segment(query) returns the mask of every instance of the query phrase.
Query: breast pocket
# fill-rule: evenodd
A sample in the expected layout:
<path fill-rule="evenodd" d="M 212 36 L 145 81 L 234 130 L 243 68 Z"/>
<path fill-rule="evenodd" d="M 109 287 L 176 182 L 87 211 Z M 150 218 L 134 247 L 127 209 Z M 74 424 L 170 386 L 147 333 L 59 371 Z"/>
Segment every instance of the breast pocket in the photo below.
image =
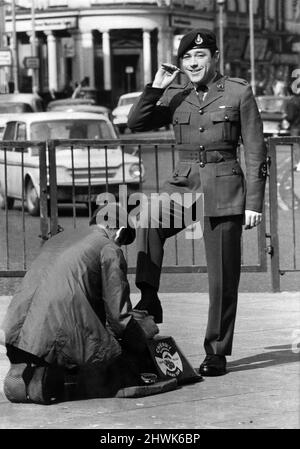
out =
<path fill-rule="evenodd" d="M 179 162 L 174 171 L 172 175 L 172 178 L 168 181 L 172 184 L 179 186 L 188 186 L 189 182 L 188 178 L 191 171 L 191 165 L 183 162 Z"/>
<path fill-rule="evenodd" d="M 245 186 L 244 175 L 242 170 L 238 162 L 234 161 L 232 162 L 221 163 L 216 165 L 216 181 L 217 203 L 217 207 L 220 209 L 232 208 L 237 207 L 243 207 L 245 199 Z"/>
<path fill-rule="evenodd" d="M 222 140 L 225 142 L 235 142 L 238 140 L 240 133 L 240 121 L 239 110 L 231 109 L 222 110 L 211 112 L 211 119 L 214 125 L 222 125 Z"/>
<path fill-rule="evenodd" d="M 189 112 L 178 112 L 174 114 L 173 120 L 173 124 L 175 136 L 177 143 L 190 143 L 190 134 L 191 134 L 189 129 L 190 125 L 190 121 L 191 113 Z"/>

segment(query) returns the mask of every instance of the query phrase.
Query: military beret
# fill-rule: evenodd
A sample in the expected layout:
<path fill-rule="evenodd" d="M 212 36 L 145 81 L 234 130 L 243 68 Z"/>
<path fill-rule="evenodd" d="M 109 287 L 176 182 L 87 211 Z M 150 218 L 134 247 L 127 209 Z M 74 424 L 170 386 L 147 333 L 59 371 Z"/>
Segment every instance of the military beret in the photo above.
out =
<path fill-rule="evenodd" d="M 177 54 L 178 58 L 180 58 L 189 50 L 193 48 L 209 48 L 213 53 L 217 50 L 216 35 L 211 31 L 207 29 L 196 29 L 184 35 L 180 42 Z"/>

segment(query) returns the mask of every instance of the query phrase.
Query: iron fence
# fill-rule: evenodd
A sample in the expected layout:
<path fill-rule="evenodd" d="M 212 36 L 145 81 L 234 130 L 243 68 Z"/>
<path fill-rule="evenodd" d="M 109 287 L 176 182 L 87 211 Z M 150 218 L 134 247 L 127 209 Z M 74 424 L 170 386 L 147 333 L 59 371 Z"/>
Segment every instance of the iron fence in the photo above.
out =
<path fill-rule="evenodd" d="M 98 193 L 107 192 L 118 196 L 120 185 L 127 186 L 128 193 L 142 192 L 149 196 L 152 192 L 159 192 L 163 190 L 163 183 L 175 167 L 178 158 L 173 139 L 146 139 L 126 138 L 126 140 L 50 140 L 46 142 L 36 142 L 4 141 L 0 142 L 0 190 L 6 206 L 1 213 L 1 261 L 0 277 L 11 276 L 15 277 L 23 276 L 44 241 L 61 230 L 67 230 L 87 223 L 92 214 Z M 202 237 L 187 240 L 184 231 L 169 239 L 166 243 L 163 272 L 168 273 L 199 273 L 207 271 L 204 247 Z M 259 227 L 243 234 L 242 272 L 267 272 L 266 239 L 266 221 L 264 213 L 263 223 Z M 33 148 L 37 150 L 34 157 L 39 169 L 38 185 L 35 185 L 39 201 L 39 218 L 30 216 L 27 209 L 28 194 L 26 181 L 30 176 L 28 151 Z M 19 153 L 13 164 L 20 164 L 19 176 L 22 186 L 14 208 L 9 203 L 10 196 L 9 187 L 10 172 L 12 166 L 9 159 L 12 153 Z M 126 251 L 130 274 L 135 271 L 136 248 L 133 243 Z M 61 154 L 68 155 L 68 182 L 62 183 L 60 178 L 62 169 Z M 85 167 L 79 170 L 78 155 L 85 160 Z M 134 183 L 130 177 L 130 168 L 136 170 Z M 99 158 L 98 168 L 94 166 L 96 150 Z M 276 238 L 272 236 L 272 248 L 276 247 Z M 273 257 L 273 265 L 276 252 L 274 248 Z M 244 164 L 241 151 L 241 164 Z"/>
<path fill-rule="evenodd" d="M 271 268 L 272 286 L 273 291 L 280 291 L 280 279 L 284 274 L 291 273 L 295 273 L 300 271 L 300 177 L 300 137 L 271 137 L 269 141 L 270 173 L 269 195 L 270 221 L 270 233 L 267 235 L 270 239 Z"/>

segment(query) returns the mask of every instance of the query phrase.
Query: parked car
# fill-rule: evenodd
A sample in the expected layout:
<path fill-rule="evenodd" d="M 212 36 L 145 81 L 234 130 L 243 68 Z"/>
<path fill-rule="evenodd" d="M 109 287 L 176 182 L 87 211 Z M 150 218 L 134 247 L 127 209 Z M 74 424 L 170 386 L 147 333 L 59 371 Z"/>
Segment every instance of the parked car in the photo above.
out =
<path fill-rule="evenodd" d="M 14 93 L 10 94 L 0 94 L 0 114 L 12 113 L 35 112 L 39 112 L 44 111 L 44 104 L 42 99 L 39 95 L 35 94 L 23 93 Z"/>
<path fill-rule="evenodd" d="M 125 94 L 121 95 L 118 101 L 117 106 L 112 112 L 113 122 L 118 128 L 120 133 L 124 133 L 127 127 L 128 115 L 131 108 L 138 98 L 143 92 L 132 92 Z"/>
<path fill-rule="evenodd" d="M 55 111 L 82 112 L 86 112 L 102 114 L 106 116 L 106 117 L 110 119 L 111 113 L 110 109 L 104 106 L 96 105 L 95 100 L 91 99 L 80 99 L 66 98 L 68 99 L 63 99 L 51 101 L 48 105 L 47 108 L 48 111 Z"/>
<path fill-rule="evenodd" d="M 88 86 L 80 86 L 78 90 L 76 88 L 72 95 L 73 98 L 76 99 L 81 99 L 79 98 L 86 99 L 94 99 L 97 103 L 97 100 L 99 96 L 99 92 L 98 90 Z"/>
<path fill-rule="evenodd" d="M 88 151 L 80 145 L 73 142 L 73 153 L 71 147 L 59 146 L 56 149 L 57 179 L 58 202 L 72 202 L 73 174 L 75 189 L 75 201 L 86 203 L 90 201 L 94 207 L 98 194 L 106 191 L 106 179 L 108 179 L 109 191 L 118 194 L 119 184 L 126 184 L 128 194 L 139 190 L 144 171 L 143 165 L 139 163 L 139 158 L 131 154 L 122 153 L 120 146 L 116 144 L 109 145 L 107 153 L 104 148 L 91 147 L 88 157 Z M 7 122 L 2 140 L 31 141 L 45 141 L 49 139 L 107 139 L 116 140 L 117 138 L 113 125 L 104 115 L 87 113 L 69 112 L 52 112 L 16 115 L 14 119 Z M 24 187 L 24 195 L 29 213 L 34 216 L 39 214 L 40 187 L 39 182 L 39 160 L 37 148 L 33 146 L 23 150 L 17 149 L 6 150 L 7 170 L 7 196 L 5 188 L 4 150 L 0 148 L 0 203 L 2 208 L 12 208 L 15 199 L 22 199 L 22 183 Z M 22 172 L 22 152 L 24 160 L 24 167 Z M 124 171 L 123 168 L 123 156 L 124 158 Z"/>
<path fill-rule="evenodd" d="M 263 122 L 263 131 L 265 137 L 289 135 L 289 124 L 285 118 L 286 114 L 286 107 L 287 101 L 291 98 L 288 96 L 257 96 L 256 99 L 257 103 Z"/>

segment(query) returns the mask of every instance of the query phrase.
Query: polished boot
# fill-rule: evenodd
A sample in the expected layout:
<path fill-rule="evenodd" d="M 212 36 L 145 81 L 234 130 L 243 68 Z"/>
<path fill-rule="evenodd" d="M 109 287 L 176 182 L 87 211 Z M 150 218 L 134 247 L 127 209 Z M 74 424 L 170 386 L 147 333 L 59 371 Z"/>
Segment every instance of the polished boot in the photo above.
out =
<path fill-rule="evenodd" d="M 218 376 L 226 374 L 226 357 L 221 355 L 208 354 L 200 366 L 199 371 L 202 376 Z"/>
<path fill-rule="evenodd" d="M 152 288 L 145 288 L 141 290 L 141 299 L 134 308 L 134 309 L 141 310 L 145 310 L 151 315 L 154 317 L 154 321 L 158 324 L 163 322 L 163 312 L 160 300 L 159 301 L 158 295 L 156 290 Z"/>

